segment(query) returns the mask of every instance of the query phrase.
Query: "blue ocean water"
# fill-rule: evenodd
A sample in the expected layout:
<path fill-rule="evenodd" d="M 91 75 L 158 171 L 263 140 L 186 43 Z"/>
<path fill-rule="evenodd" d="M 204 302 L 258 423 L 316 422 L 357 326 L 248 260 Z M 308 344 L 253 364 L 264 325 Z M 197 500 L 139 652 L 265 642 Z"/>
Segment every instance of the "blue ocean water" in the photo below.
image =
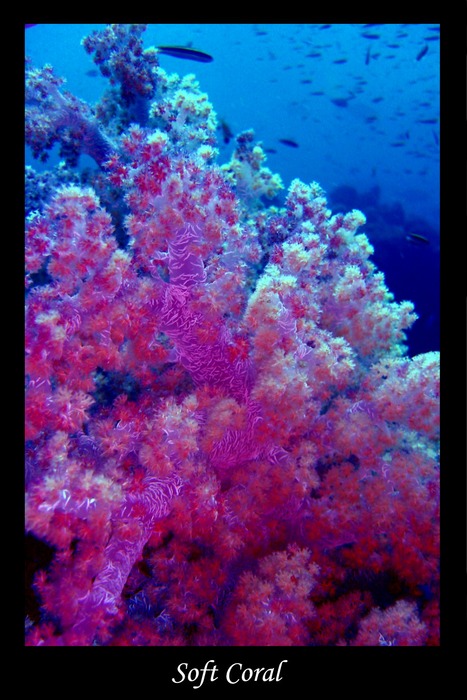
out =
<path fill-rule="evenodd" d="M 160 65 L 169 72 L 194 73 L 218 114 L 234 135 L 251 128 L 268 153 L 267 166 L 280 174 L 286 188 L 295 177 L 307 183 L 315 180 L 325 189 L 332 211 L 362 210 L 368 219 L 365 231 L 375 248 L 374 261 L 386 276 L 387 283 L 397 300 L 411 299 L 420 318 L 409 333 L 409 354 L 439 349 L 439 59 L 440 25 L 414 24 L 178 24 L 149 25 L 144 35 L 145 47 L 163 45 L 193 46 L 214 56 L 211 63 L 198 63 L 161 54 Z M 80 44 L 82 38 L 105 25 L 77 24 L 43 24 L 26 29 L 25 51 L 37 68 L 49 62 L 73 94 L 93 105 L 109 86 Z M 220 162 L 228 162 L 235 142 L 225 143 L 219 133 Z M 41 170 L 54 164 L 53 157 L 45 165 L 36 163 L 27 151 L 26 162 Z"/>

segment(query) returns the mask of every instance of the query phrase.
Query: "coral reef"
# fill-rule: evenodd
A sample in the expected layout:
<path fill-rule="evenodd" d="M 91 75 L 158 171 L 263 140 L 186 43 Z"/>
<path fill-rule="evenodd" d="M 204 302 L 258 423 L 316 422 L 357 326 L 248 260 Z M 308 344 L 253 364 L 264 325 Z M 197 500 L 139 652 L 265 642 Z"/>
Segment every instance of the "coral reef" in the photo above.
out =
<path fill-rule="evenodd" d="M 320 185 L 292 181 L 282 207 L 271 203 L 283 183 L 265 167 L 264 153 L 251 132 L 239 136 L 230 164 L 217 164 L 216 114 L 194 77 L 168 76 L 158 65 L 156 49 L 142 49 L 143 26 L 114 25 L 82 42 L 111 83 L 110 93 L 94 109 L 65 92 L 50 68 L 27 68 L 26 141 L 42 159 L 57 140 L 71 167 L 83 152 L 95 158 L 95 172 L 78 181 L 63 180 L 36 198 L 42 205 L 26 219 L 26 528 L 29 540 L 48 548 L 47 563 L 32 573 L 35 602 L 27 611 L 27 645 L 213 645 L 435 645 L 439 643 L 439 357 L 436 351 L 409 358 L 404 333 L 417 318 L 411 302 L 396 302 L 371 259 L 373 250 L 363 231 L 366 217 L 359 211 L 332 214 Z"/>

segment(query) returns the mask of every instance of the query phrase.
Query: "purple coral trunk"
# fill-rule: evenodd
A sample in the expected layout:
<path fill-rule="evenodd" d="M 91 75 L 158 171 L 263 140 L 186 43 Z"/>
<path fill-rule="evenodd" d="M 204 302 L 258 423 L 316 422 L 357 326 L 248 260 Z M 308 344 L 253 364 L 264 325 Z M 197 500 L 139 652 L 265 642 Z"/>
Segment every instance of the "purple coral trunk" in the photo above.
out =
<path fill-rule="evenodd" d="M 166 479 L 148 477 L 143 480 L 144 490 L 135 494 L 128 494 L 118 513 L 112 519 L 114 529 L 104 553 L 105 564 L 95 579 L 92 588 L 80 602 L 79 617 L 72 629 L 73 638 L 81 640 L 81 645 L 88 645 L 92 640 L 98 624 L 108 616 L 113 617 L 118 611 L 118 606 L 124 586 L 134 565 L 141 557 L 144 546 L 151 534 L 155 521 L 167 515 L 173 498 L 180 492 L 181 480 L 176 476 Z M 141 530 L 137 538 L 128 539 L 121 533 L 127 523 L 133 525 L 132 532 L 136 522 Z"/>
<path fill-rule="evenodd" d="M 188 224 L 178 230 L 174 242 L 169 245 L 169 263 L 170 283 L 163 288 L 163 292 L 154 304 L 160 315 L 159 329 L 166 333 L 175 345 L 179 360 L 197 384 L 207 384 L 218 387 L 242 403 L 246 401 L 249 393 L 249 385 L 250 363 L 232 362 L 227 353 L 229 339 L 224 329 L 224 323 L 221 317 L 204 318 L 193 303 L 192 289 L 205 281 L 206 277 L 202 258 L 197 250 L 202 236 L 202 230 L 198 225 Z M 205 323 L 210 323 L 216 334 L 207 340 L 201 341 L 197 332 Z"/>

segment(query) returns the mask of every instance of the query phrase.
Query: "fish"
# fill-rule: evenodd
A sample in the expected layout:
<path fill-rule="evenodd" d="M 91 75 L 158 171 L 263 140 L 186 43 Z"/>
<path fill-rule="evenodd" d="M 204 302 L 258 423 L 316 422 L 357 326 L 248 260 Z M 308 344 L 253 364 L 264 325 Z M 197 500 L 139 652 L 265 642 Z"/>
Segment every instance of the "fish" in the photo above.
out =
<path fill-rule="evenodd" d="M 436 118 L 424 118 L 420 119 L 417 119 L 416 122 L 422 124 L 436 124 L 438 123 L 438 119 Z"/>
<path fill-rule="evenodd" d="M 428 45 L 425 44 L 425 45 L 416 56 L 416 60 L 419 61 L 427 54 L 428 50 Z"/>
<path fill-rule="evenodd" d="M 223 139 L 224 144 L 228 144 L 233 137 L 234 136 L 230 128 L 226 122 L 222 119 L 221 118 L 218 128 L 222 131 Z"/>
<path fill-rule="evenodd" d="M 335 64 L 342 64 L 347 63 L 347 59 L 345 58 L 340 58 L 342 59 L 337 59 L 332 62 Z"/>
<path fill-rule="evenodd" d="M 380 36 L 379 34 L 371 33 L 363 33 L 362 32 L 361 37 L 372 40 L 375 40 L 380 38 Z"/>
<path fill-rule="evenodd" d="M 281 139 L 283 138 L 277 140 L 284 145 L 294 148 L 298 148 L 299 146 L 299 144 L 293 140 L 289 139 Z"/>
<path fill-rule="evenodd" d="M 409 232 L 406 236 L 406 240 L 407 240 L 413 243 L 418 243 L 423 244 L 425 245 L 430 243 L 429 239 L 425 236 L 417 233 Z"/>
<path fill-rule="evenodd" d="M 161 54 L 168 55 L 173 57 L 202 62 L 211 62 L 214 60 L 212 56 L 204 52 L 190 47 L 176 46 L 158 46 L 157 49 Z"/>
<path fill-rule="evenodd" d="M 339 107 L 344 108 L 348 106 L 348 99 L 350 98 L 334 98 L 330 100 L 333 104 Z"/>
<path fill-rule="evenodd" d="M 365 65 L 368 65 L 370 61 L 371 55 L 371 48 L 369 45 L 366 54 L 365 61 Z"/>

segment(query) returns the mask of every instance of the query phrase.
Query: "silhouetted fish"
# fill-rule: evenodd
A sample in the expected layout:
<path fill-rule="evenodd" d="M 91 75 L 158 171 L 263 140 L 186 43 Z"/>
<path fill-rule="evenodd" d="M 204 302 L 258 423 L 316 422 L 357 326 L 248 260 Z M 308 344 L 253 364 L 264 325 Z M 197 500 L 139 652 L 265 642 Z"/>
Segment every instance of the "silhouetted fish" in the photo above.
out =
<path fill-rule="evenodd" d="M 218 128 L 222 131 L 223 139 L 224 144 L 228 144 L 233 137 L 233 134 L 230 128 L 226 122 L 222 119 L 221 119 L 219 123 L 219 127 Z"/>
<path fill-rule="evenodd" d="M 278 141 L 284 145 L 295 148 L 299 148 L 299 144 L 293 140 L 289 139 L 278 139 Z"/>
<path fill-rule="evenodd" d="M 335 105 L 342 108 L 346 108 L 348 105 L 348 99 L 350 98 L 334 98 L 330 101 Z"/>
<path fill-rule="evenodd" d="M 420 234 L 409 232 L 406 236 L 407 240 L 413 243 L 418 243 L 423 244 L 425 245 L 430 243 L 429 239 L 426 237 Z"/>
<path fill-rule="evenodd" d="M 206 53 L 189 47 L 173 46 L 160 46 L 156 47 L 161 54 L 168 55 L 173 57 L 202 62 L 209 62 L 213 61 L 213 57 Z"/>
<path fill-rule="evenodd" d="M 416 57 L 416 60 L 419 61 L 425 56 L 428 51 L 428 45 L 425 45 L 420 51 Z"/>

